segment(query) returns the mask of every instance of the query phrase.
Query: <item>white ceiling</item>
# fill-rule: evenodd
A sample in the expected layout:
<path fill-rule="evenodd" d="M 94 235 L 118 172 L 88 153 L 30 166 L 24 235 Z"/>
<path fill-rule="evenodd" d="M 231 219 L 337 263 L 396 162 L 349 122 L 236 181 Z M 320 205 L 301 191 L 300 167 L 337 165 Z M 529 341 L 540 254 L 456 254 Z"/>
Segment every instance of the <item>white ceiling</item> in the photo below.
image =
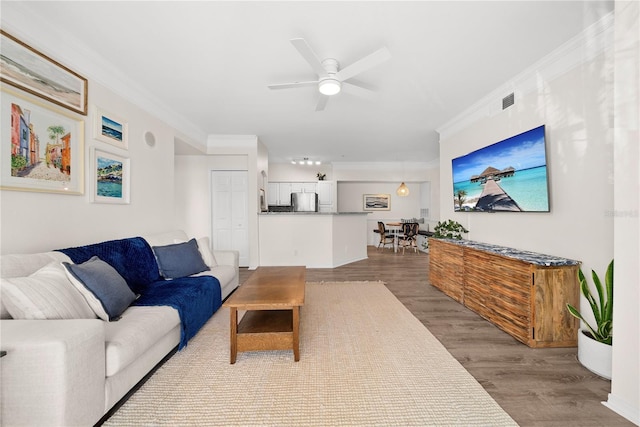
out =
<path fill-rule="evenodd" d="M 84 43 L 139 86 L 188 121 L 205 135 L 257 135 L 269 150 L 270 162 L 281 162 L 306 156 L 326 162 L 383 161 L 435 161 L 439 156 L 437 128 L 577 34 L 613 8 L 613 2 L 591 1 L 508 1 L 316 2 L 181 1 L 105 2 L 66 2 L 46 1 L 22 5 L 70 33 L 77 43 Z M 392 59 L 356 77 L 359 81 L 377 89 L 377 96 L 370 101 L 344 92 L 330 99 L 324 112 L 315 112 L 318 90 L 312 87 L 276 91 L 267 89 L 268 84 L 317 79 L 313 71 L 288 40 L 302 36 L 319 56 L 339 59 L 342 68 L 385 45 L 391 51 Z"/>

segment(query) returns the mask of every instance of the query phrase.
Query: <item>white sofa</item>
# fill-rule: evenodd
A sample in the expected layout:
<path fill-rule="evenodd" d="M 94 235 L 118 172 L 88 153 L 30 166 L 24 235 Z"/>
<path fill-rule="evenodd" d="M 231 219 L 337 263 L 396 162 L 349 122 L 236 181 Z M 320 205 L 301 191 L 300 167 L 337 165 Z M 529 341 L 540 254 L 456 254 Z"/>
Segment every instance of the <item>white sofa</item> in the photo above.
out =
<path fill-rule="evenodd" d="M 0 303 L 2 319 L 0 323 L 0 349 L 7 354 L 0 359 L 1 375 L 1 401 L 0 426 L 29 425 L 85 426 L 95 424 L 160 362 L 178 346 L 181 337 L 179 312 L 169 306 L 129 306 L 118 321 L 108 322 L 98 319 L 64 320 L 11 320 L 5 305 Z M 26 255 L 5 255 L 0 258 L 0 277 L 5 278 L 26 277 L 53 261 L 71 261 L 66 255 L 56 251 Z M 237 251 L 213 251 L 218 265 L 200 275 L 212 275 L 220 281 L 223 301 L 239 284 L 238 255 Z M 144 237 L 151 246 L 161 246 L 188 240 L 184 232 L 177 231 Z"/>

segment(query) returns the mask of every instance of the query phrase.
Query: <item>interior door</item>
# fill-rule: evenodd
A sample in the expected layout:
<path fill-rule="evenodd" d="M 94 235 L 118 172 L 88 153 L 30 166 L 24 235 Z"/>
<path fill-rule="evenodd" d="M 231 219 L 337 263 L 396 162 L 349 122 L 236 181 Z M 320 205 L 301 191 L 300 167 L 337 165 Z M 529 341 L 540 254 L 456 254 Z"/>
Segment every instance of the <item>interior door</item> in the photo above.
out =
<path fill-rule="evenodd" d="M 212 244 L 214 250 L 237 250 L 239 254 L 239 266 L 247 267 L 249 263 L 248 203 L 248 171 L 212 171 L 211 179 L 212 199 Z"/>

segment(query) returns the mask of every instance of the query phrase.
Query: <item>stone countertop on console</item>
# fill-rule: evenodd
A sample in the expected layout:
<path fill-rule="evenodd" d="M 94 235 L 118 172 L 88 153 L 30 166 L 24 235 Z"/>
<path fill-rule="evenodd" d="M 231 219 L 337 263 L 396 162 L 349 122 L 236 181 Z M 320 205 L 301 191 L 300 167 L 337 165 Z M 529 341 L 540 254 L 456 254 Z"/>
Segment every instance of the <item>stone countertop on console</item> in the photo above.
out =
<path fill-rule="evenodd" d="M 260 215 L 365 215 L 371 212 L 260 212 Z"/>
<path fill-rule="evenodd" d="M 466 240 L 444 239 L 438 239 L 451 243 L 487 252 L 496 254 L 537 265 L 546 266 L 562 266 L 579 265 L 580 261 L 528 251 L 520 250 L 497 245 Z"/>

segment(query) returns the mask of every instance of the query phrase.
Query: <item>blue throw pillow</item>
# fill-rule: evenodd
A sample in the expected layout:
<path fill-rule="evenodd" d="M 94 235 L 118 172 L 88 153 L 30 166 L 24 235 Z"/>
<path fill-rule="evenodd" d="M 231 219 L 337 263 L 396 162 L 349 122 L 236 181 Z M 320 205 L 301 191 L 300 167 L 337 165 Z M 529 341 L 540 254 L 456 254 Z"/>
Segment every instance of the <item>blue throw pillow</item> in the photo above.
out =
<path fill-rule="evenodd" d="M 126 282 L 113 267 L 95 256 L 81 264 L 62 263 L 71 282 L 80 291 L 96 314 L 102 319 L 108 321 L 117 320 L 120 316 L 137 297 L 131 290 Z"/>
<path fill-rule="evenodd" d="M 192 239 L 187 242 L 163 246 L 154 246 L 153 249 L 157 259 L 161 274 L 166 279 L 172 279 L 185 277 L 209 270 L 208 266 L 205 264 L 199 251 L 196 239 Z"/>

